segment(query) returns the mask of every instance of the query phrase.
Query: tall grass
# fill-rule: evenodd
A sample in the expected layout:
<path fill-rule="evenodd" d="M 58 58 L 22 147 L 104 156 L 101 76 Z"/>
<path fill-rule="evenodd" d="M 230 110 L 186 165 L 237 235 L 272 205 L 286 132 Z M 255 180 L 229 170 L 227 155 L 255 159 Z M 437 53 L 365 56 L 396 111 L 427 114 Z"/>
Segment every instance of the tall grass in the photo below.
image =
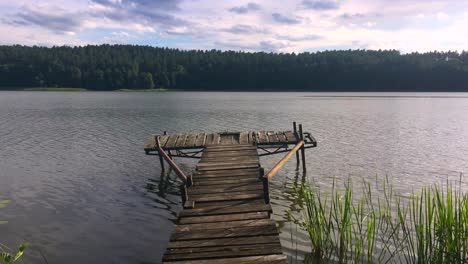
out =
<path fill-rule="evenodd" d="M 315 263 L 325 263 L 329 262 L 348 263 L 468 263 L 468 194 L 456 189 L 449 182 L 444 189 L 439 185 L 421 188 L 418 192 L 414 192 L 407 198 L 402 198 L 394 192 L 392 185 L 385 178 L 381 193 L 374 197 L 371 186 L 367 181 L 362 183 L 362 192 L 354 193 L 352 182 L 348 179 L 343 188 L 337 188 L 335 180 L 329 192 L 320 192 L 314 184 L 303 184 L 295 187 L 294 195 L 299 208 L 300 214 L 288 212 L 289 218 L 309 234 L 311 244 L 311 255 L 310 262 Z"/>

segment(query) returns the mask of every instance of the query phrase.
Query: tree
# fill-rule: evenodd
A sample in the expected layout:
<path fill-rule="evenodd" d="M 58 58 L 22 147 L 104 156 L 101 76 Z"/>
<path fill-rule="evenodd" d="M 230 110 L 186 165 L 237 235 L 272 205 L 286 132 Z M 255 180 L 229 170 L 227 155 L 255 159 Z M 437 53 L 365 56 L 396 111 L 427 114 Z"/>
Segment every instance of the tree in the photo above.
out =
<path fill-rule="evenodd" d="M 140 78 L 141 82 L 140 83 L 141 87 L 139 88 L 144 89 L 154 89 L 155 86 L 154 83 L 152 74 L 147 72 L 144 72 L 140 74 Z"/>

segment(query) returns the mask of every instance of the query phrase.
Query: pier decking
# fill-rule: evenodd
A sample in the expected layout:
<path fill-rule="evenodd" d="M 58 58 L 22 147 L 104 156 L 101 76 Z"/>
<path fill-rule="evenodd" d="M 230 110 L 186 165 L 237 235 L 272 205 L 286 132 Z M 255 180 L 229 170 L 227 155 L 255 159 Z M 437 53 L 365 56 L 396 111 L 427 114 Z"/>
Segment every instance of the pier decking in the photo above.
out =
<path fill-rule="evenodd" d="M 265 203 L 261 171 L 256 147 L 251 145 L 241 145 L 207 146 L 193 176 L 193 186 L 188 189 L 188 199 L 196 204 L 193 208 L 185 208 L 179 215 L 178 223 L 172 235 L 166 252 L 162 261 L 166 262 L 173 261 L 204 260 L 196 263 L 269 263 L 273 260 L 277 263 L 287 263 L 286 256 L 282 255 L 281 245 L 278 236 L 278 231 L 274 221 L 269 217 L 272 210 L 271 206 Z"/>
<path fill-rule="evenodd" d="M 315 140 L 309 133 L 302 133 L 302 126 L 299 133 L 294 125 L 294 132 L 246 132 L 230 133 L 161 135 L 152 137 L 145 147 L 146 154 L 159 155 L 162 163 L 164 158 L 185 184 L 181 186 L 184 208 L 180 213 L 175 229 L 172 234 L 163 258 L 164 263 L 194 263 L 201 264 L 230 263 L 253 263 L 257 264 L 270 263 L 287 263 L 287 257 L 283 254 L 275 221 L 269 218 L 272 210 L 269 200 L 269 180 L 288 159 L 295 153 L 299 163 L 299 150 L 301 150 L 304 164 L 304 148 L 317 146 Z M 200 158 L 195 173 L 187 177 L 173 161 L 171 157 Z M 260 164 L 259 156 L 275 154 L 289 152 L 266 176 Z M 294 149 L 288 147 L 294 144 Z"/>

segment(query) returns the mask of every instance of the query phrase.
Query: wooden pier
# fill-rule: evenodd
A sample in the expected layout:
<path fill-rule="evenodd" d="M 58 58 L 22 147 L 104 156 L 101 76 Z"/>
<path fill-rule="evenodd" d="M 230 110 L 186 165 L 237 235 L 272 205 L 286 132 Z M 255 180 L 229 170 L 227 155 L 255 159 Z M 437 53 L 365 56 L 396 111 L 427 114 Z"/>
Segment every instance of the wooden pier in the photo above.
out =
<path fill-rule="evenodd" d="M 269 181 L 291 156 L 295 153 L 299 163 L 299 150 L 304 158 L 304 148 L 317 146 L 314 138 L 308 133 L 302 133 L 302 126 L 298 132 L 294 124 L 294 132 L 252 132 L 201 134 L 158 135 L 151 138 L 145 148 L 147 154 L 160 156 L 162 165 L 164 159 L 182 180 L 181 191 L 184 208 L 179 214 L 176 227 L 171 236 L 163 259 L 164 263 L 195 263 L 199 264 L 230 263 L 287 263 L 287 256 L 283 254 L 275 221 L 269 218 L 272 210 L 269 200 Z M 173 157 L 199 158 L 200 160 L 193 175 L 186 176 L 173 161 Z M 276 154 L 288 151 L 286 156 L 266 175 L 260 165 L 259 156 Z M 293 149 L 288 147 L 294 145 Z"/>

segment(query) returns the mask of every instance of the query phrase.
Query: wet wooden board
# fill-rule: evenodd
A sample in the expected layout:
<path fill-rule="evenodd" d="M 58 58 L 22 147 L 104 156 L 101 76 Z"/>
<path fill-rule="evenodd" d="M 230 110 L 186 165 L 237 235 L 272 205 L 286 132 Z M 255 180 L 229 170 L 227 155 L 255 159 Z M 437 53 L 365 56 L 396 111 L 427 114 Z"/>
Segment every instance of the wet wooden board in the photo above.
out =
<path fill-rule="evenodd" d="M 187 137 L 187 138 L 184 145 L 185 147 L 190 148 L 195 147 L 195 143 L 197 138 L 197 134 L 189 134 Z"/>
<path fill-rule="evenodd" d="M 285 135 L 287 139 L 287 141 L 292 143 L 292 142 L 296 143 L 298 140 L 294 134 L 294 133 L 290 131 L 286 131 L 285 134 Z"/>
<path fill-rule="evenodd" d="M 168 247 L 169 249 L 182 248 L 195 248 L 206 247 L 219 246 L 220 244 L 225 245 L 239 245 L 262 244 L 269 244 L 276 243 L 280 242 L 279 238 L 273 235 L 273 236 L 249 237 L 231 238 L 211 239 L 199 240 L 177 241 L 173 241 L 169 242 Z M 268 216 L 261 218 L 264 219 L 270 218 Z"/>
<path fill-rule="evenodd" d="M 178 135 L 170 135 L 164 147 L 165 148 L 172 148 L 174 147 L 178 137 Z"/>
<path fill-rule="evenodd" d="M 273 255 L 269 255 L 242 257 L 218 258 L 214 259 L 192 260 L 182 260 L 174 262 L 169 262 L 176 264 L 288 264 L 286 255 L 279 255 L 275 254 Z"/>
<path fill-rule="evenodd" d="M 253 261 L 260 263 L 286 263 L 281 247 L 275 222 L 269 217 L 272 210 L 271 205 L 265 203 L 263 182 L 260 177 L 260 167 L 258 154 L 255 146 L 244 144 L 210 145 L 214 141 L 230 137 L 218 138 L 214 134 L 204 151 L 195 171 L 192 176 L 193 185 L 187 189 L 188 200 L 192 203 L 193 207 L 187 207 L 180 212 L 177 224 L 171 236 L 169 244 L 163 258 L 164 263 L 209 263 L 213 261 L 220 263 L 246 263 Z M 248 141 L 248 134 L 239 135 L 239 141 L 243 142 Z M 231 262 L 234 258 L 238 262 Z M 230 140 L 235 141 L 234 136 Z M 191 140 L 189 135 L 187 141 Z"/>
<path fill-rule="evenodd" d="M 280 143 L 286 143 L 287 141 L 286 135 L 282 132 L 278 132 L 277 134 L 277 138 Z"/>
<path fill-rule="evenodd" d="M 269 143 L 276 143 L 280 142 L 278 140 L 278 138 L 275 132 L 271 131 L 267 132 L 267 135 Z"/>
<path fill-rule="evenodd" d="M 182 134 L 178 136 L 177 141 L 175 144 L 175 147 L 180 148 L 185 146 L 185 143 L 188 136 L 187 134 Z"/>
<path fill-rule="evenodd" d="M 269 219 L 270 217 L 268 213 L 269 212 L 251 212 L 253 213 L 232 214 L 205 216 L 183 217 L 179 219 L 178 223 L 181 224 L 185 224 L 206 223 L 218 222 L 237 221 L 243 220 L 262 219 Z"/>
<path fill-rule="evenodd" d="M 204 133 L 201 133 L 197 134 L 197 140 L 196 138 L 195 146 L 204 146 L 205 144 L 206 138 L 206 134 Z"/>
<path fill-rule="evenodd" d="M 269 143 L 269 140 L 267 135 L 265 131 L 261 131 L 257 133 L 257 144 L 262 144 Z"/>

